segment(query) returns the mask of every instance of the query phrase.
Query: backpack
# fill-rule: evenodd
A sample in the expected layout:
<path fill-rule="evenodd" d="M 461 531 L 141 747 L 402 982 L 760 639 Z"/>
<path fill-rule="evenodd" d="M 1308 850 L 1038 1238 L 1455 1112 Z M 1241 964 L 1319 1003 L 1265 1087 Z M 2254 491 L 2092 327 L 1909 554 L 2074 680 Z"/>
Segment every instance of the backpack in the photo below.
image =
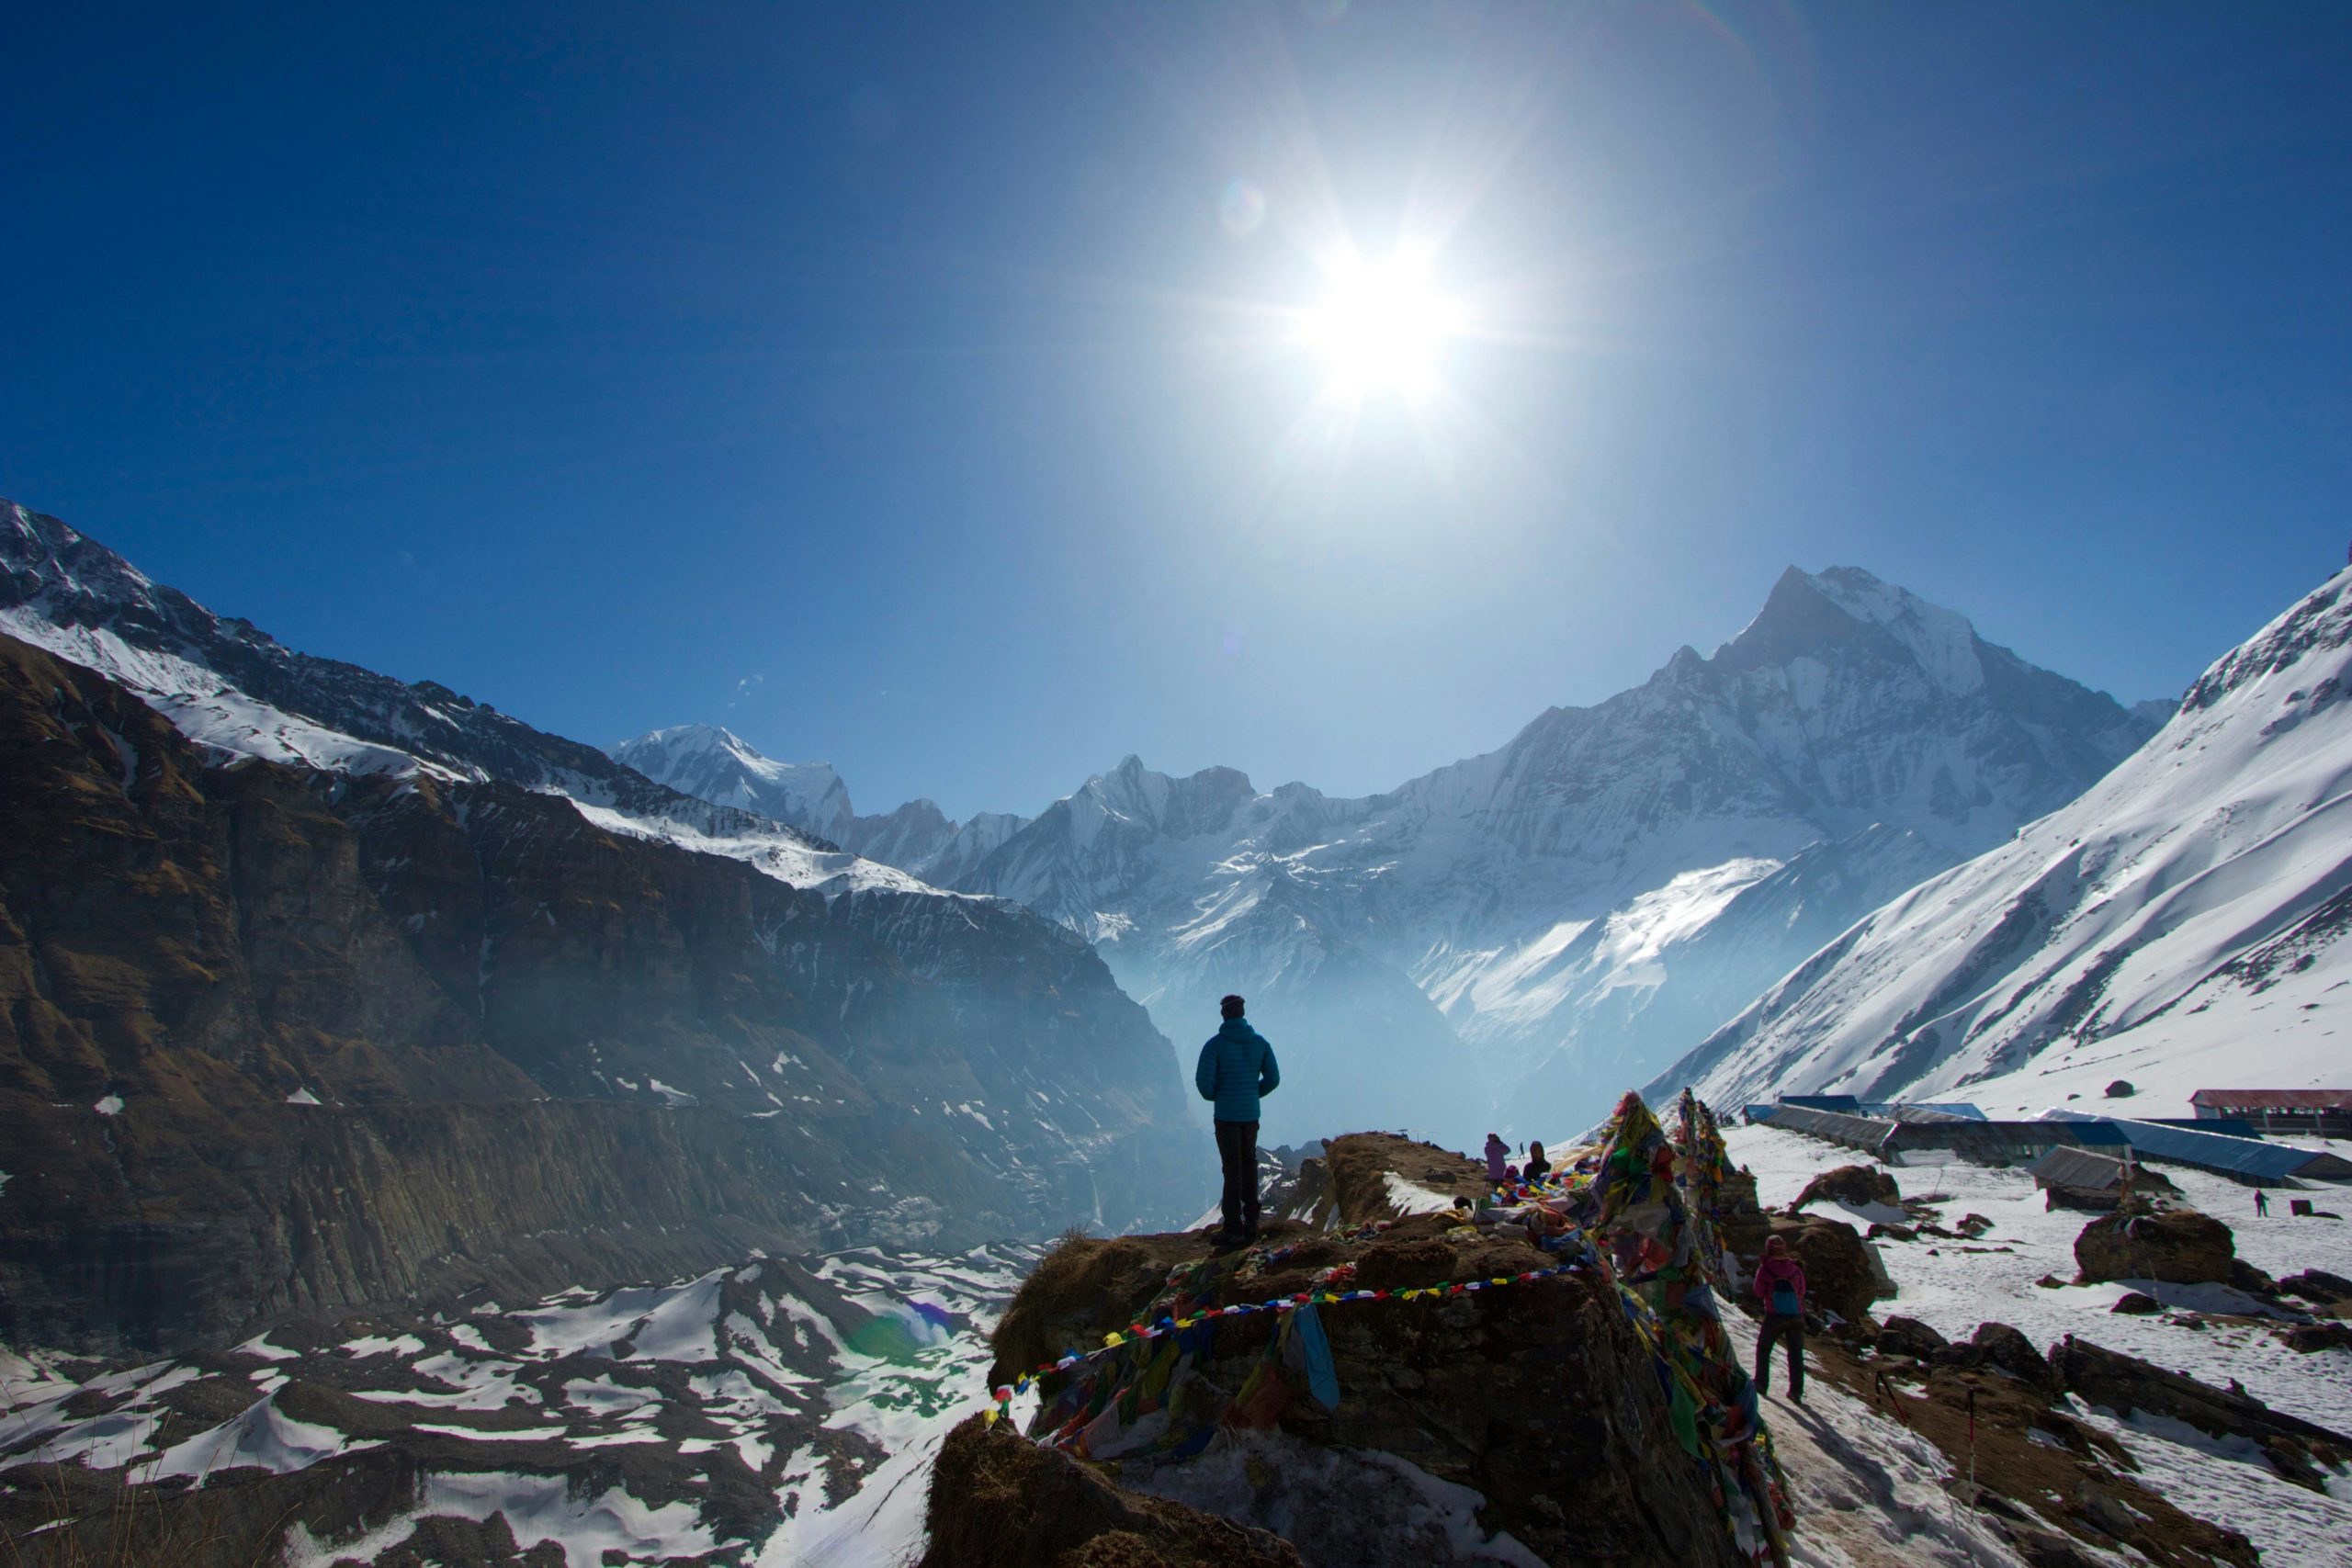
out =
<path fill-rule="evenodd" d="M 1801 1302 L 1793 1283 L 1784 1278 L 1773 1280 L 1770 1291 L 1770 1312 L 1777 1316 L 1796 1316 L 1802 1313 Z"/>

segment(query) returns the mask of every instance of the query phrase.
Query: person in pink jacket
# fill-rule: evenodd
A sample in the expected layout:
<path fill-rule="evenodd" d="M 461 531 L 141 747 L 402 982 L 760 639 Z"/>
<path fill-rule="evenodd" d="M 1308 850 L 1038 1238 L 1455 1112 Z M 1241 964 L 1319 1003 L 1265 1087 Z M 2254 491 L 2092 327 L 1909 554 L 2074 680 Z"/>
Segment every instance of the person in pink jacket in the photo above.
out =
<path fill-rule="evenodd" d="M 1769 1394 L 1770 1353 L 1775 1341 L 1785 1341 L 1791 1401 L 1802 1405 L 1804 1378 L 1803 1357 L 1805 1274 L 1790 1252 L 1785 1238 L 1775 1234 L 1767 1240 L 1752 1282 L 1753 1292 L 1766 1309 L 1758 1337 L 1756 1354 L 1755 1379 L 1759 1394 Z"/>

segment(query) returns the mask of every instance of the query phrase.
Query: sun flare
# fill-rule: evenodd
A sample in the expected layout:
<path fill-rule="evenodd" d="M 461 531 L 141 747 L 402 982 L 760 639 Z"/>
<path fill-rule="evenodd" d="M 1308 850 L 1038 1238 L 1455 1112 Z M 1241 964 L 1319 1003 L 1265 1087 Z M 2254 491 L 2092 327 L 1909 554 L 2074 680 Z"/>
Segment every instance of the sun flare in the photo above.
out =
<path fill-rule="evenodd" d="M 1327 265 L 1329 294 L 1304 318 L 1305 337 L 1323 356 L 1333 388 L 1355 395 L 1385 390 L 1409 395 L 1427 390 L 1436 382 L 1440 350 L 1464 326 L 1462 307 L 1437 288 L 1427 265 L 1401 255 L 1376 265 L 1351 256 Z"/>

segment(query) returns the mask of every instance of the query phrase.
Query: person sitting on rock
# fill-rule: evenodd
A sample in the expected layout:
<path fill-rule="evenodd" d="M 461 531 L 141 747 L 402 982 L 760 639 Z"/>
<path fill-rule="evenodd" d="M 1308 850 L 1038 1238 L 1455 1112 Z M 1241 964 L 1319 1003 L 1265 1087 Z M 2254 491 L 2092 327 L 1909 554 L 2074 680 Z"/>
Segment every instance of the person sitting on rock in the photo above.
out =
<path fill-rule="evenodd" d="M 1521 1180 L 1531 1186 L 1539 1184 L 1548 1176 L 1552 1168 L 1544 1146 L 1540 1142 L 1530 1141 L 1528 1160 L 1521 1168 Z"/>
<path fill-rule="evenodd" d="M 1497 1133 L 1490 1132 L 1486 1141 L 1483 1151 L 1487 1170 L 1487 1180 L 1491 1185 L 1500 1185 L 1505 1180 L 1509 1146 Z"/>
<path fill-rule="evenodd" d="M 1221 1229 L 1216 1241 L 1221 1251 L 1250 1244 L 1258 1235 L 1261 1212 L 1256 1155 L 1261 1098 L 1274 1091 L 1281 1079 L 1272 1048 L 1246 1020 L 1244 998 L 1227 994 L 1220 1001 L 1221 1026 L 1203 1046 L 1196 1069 L 1196 1088 L 1202 1098 L 1214 1102 L 1213 1124 L 1222 1168 Z"/>
<path fill-rule="evenodd" d="M 1752 1282 L 1753 1292 L 1766 1310 L 1756 1349 L 1755 1380 L 1759 1395 L 1770 1394 L 1770 1356 L 1775 1341 L 1785 1341 L 1791 1401 L 1802 1405 L 1804 1379 L 1803 1357 L 1806 1280 L 1803 1267 L 1790 1252 L 1785 1237 L 1775 1234 L 1768 1238 Z"/>

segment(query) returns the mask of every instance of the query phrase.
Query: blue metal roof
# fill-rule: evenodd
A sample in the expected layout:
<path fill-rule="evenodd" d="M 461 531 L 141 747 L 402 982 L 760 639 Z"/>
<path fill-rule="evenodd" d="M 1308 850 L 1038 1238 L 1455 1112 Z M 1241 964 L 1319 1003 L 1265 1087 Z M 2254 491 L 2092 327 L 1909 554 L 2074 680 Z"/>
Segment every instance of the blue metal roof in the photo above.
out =
<path fill-rule="evenodd" d="M 2254 1179 L 2283 1179 L 2307 1173 L 2305 1168 L 2330 1157 L 2317 1152 L 2265 1141 L 2146 1122 L 2118 1120 L 2117 1124 L 2135 1152 L 2150 1158 L 2165 1159 Z"/>
<path fill-rule="evenodd" d="M 1898 1120 L 1923 1120 L 1957 1119 L 1975 1121 L 1988 1120 L 1984 1111 L 1973 1103 L 1963 1102 L 1862 1102 L 1860 1113 Z"/>
<path fill-rule="evenodd" d="M 1858 1114 L 1860 1110 L 1860 1103 L 1857 1097 L 1849 1095 L 1783 1095 L 1779 1098 L 1781 1103 L 1806 1109 L 1845 1114 Z"/>
<path fill-rule="evenodd" d="M 2352 1167 L 2335 1156 L 2270 1141 L 2151 1121 L 2092 1118 L 2081 1112 L 2056 1109 L 2044 1112 L 2044 1120 L 2063 1121 L 2078 1128 L 2102 1123 L 2112 1126 L 2136 1153 L 2150 1159 L 2165 1160 L 2247 1180 L 2282 1180 L 2296 1177 L 2335 1179 L 2352 1173 Z"/>

